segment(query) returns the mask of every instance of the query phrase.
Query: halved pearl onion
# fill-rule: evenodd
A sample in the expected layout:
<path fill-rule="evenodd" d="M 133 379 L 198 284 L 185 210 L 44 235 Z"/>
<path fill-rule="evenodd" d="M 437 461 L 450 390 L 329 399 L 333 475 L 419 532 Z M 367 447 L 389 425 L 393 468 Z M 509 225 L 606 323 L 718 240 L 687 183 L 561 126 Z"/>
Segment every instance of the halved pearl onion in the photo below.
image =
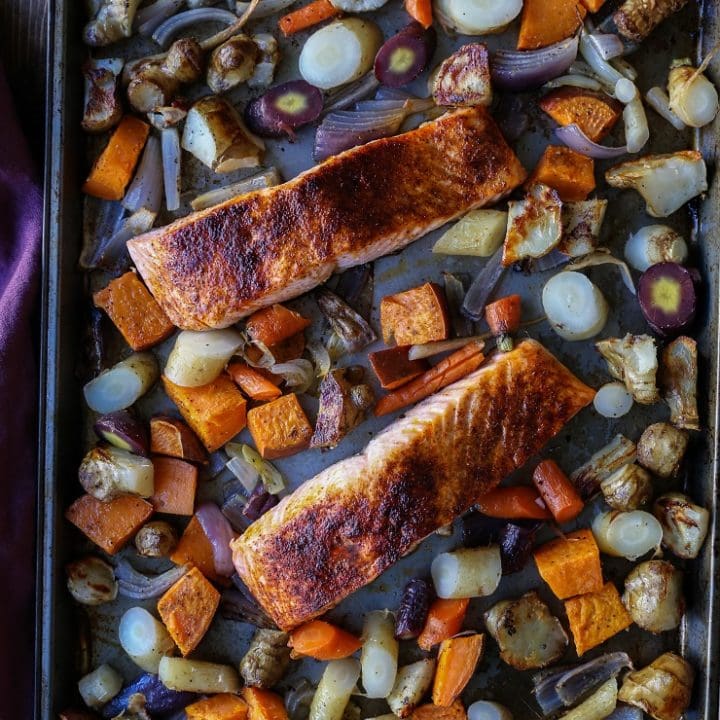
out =
<path fill-rule="evenodd" d="M 491 595 L 498 587 L 502 575 L 501 556 L 499 546 L 464 548 L 453 552 L 443 553 L 435 557 L 431 566 L 431 574 L 438 597 L 445 599 L 459 599 Z"/>
<path fill-rule="evenodd" d="M 684 239 L 675 230 L 665 225 L 655 224 L 641 228 L 628 239 L 624 250 L 625 258 L 632 267 L 642 272 L 646 271 L 650 266 L 663 262 L 674 262 L 680 264 L 684 263 L 688 255 L 688 248 Z"/>
<path fill-rule="evenodd" d="M 570 341 L 587 339 L 596 335 L 602 330 L 606 323 L 609 309 L 606 301 L 599 289 L 583 274 L 571 270 L 559 273 L 550 279 L 543 288 L 542 301 L 544 310 L 552 327 L 562 338 Z"/>
<path fill-rule="evenodd" d="M 593 402 L 596 411 L 601 415 L 608 418 L 616 418 L 621 417 L 628 413 L 632 407 L 633 403 L 633 398 L 627 391 L 623 383 L 617 382 L 613 382 L 605 385 L 598 389 Z"/>
<path fill-rule="evenodd" d="M 606 554 L 627 559 L 633 561 L 653 550 L 657 550 L 661 544 L 663 535 L 662 527 L 656 518 L 648 512 L 638 510 L 630 512 L 612 511 L 598 515 L 592 523 L 592 530 L 600 550 Z"/>
<path fill-rule="evenodd" d="M 357 660 L 349 658 L 328 662 L 312 700 L 309 715 L 309 720 L 341 720 L 351 694 L 354 690 L 360 675 L 361 666 Z"/>
<path fill-rule="evenodd" d="M 395 683 L 397 674 L 399 645 L 394 636 L 394 619 L 391 613 L 384 610 L 370 612 L 366 617 L 363 632 L 363 645 L 361 655 L 362 683 L 368 698 L 386 698 L 392 690 Z"/>
<path fill-rule="evenodd" d="M 103 414 L 114 412 L 128 408 L 141 396 L 148 391 L 157 379 L 159 373 L 157 363 L 152 353 L 145 352 L 134 354 L 99 375 L 85 385 L 83 391 L 87 405 L 96 412 Z"/>
<path fill-rule="evenodd" d="M 467 712 L 468 720 L 513 720 L 513 716 L 507 708 L 498 703 L 480 700 L 473 703 L 468 707 Z"/>
<path fill-rule="evenodd" d="M 230 358 L 242 346 L 242 337 L 239 332 L 231 329 L 205 331 L 183 331 L 178 334 L 172 350 L 169 355 L 164 371 L 165 376 L 173 383 L 185 387 L 198 387 L 214 381 L 220 374 Z"/>
<path fill-rule="evenodd" d="M 121 646 L 134 662 L 146 672 L 157 674 L 161 658 L 172 651 L 175 645 L 164 625 L 143 608 L 139 607 L 133 607 L 126 611 L 120 620 L 119 629 L 119 638 Z"/>

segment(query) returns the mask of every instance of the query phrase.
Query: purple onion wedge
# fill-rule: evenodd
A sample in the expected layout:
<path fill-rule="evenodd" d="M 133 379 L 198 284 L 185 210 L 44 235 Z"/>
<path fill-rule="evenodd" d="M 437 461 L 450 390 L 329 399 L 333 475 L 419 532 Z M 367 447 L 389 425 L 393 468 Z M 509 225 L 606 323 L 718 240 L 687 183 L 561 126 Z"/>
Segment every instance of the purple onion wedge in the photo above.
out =
<path fill-rule="evenodd" d="M 425 624 L 431 603 L 434 598 L 432 587 L 424 580 L 417 577 L 408 582 L 404 589 L 397 613 L 395 633 L 396 639 L 411 639 L 419 636 Z"/>
<path fill-rule="evenodd" d="M 693 273 L 681 265 L 671 262 L 665 262 L 651 266 L 641 277 L 638 284 L 638 296 L 642 312 L 647 322 L 654 331 L 663 336 L 672 336 L 684 331 L 692 322 L 696 313 L 697 298 Z"/>
<path fill-rule="evenodd" d="M 100 416 L 94 425 L 94 430 L 98 437 L 119 448 L 144 457 L 149 457 L 149 445 L 147 427 L 128 411 L 123 410 Z"/>
<path fill-rule="evenodd" d="M 432 27 L 426 30 L 421 24 L 415 21 L 410 24 L 385 42 L 377 53 L 374 64 L 374 72 L 378 81 L 387 87 L 401 87 L 411 82 L 426 68 L 431 59 L 436 47 L 436 33 Z"/>
<path fill-rule="evenodd" d="M 323 107 L 323 96 L 321 91 L 304 80 L 299 79 L 276 86 L 248 104 L 245 110 L 245 118 L 249 128 L 259 136 L 277 138 L 285 136 L 293 137 L 296 129 L 317 119 L 321 114 Z"/>

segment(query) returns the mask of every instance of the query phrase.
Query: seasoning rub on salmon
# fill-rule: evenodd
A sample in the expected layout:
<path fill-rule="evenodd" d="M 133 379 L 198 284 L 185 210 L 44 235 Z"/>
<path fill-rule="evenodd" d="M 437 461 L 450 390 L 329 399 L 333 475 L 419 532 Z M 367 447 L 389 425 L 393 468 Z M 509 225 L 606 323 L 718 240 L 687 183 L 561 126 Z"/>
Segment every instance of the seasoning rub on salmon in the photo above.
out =
<path fill-rule="evenodd" d="M 526 173 L 487 111 L 479 107 L 456 111 L 399 136 L 378 140 L 342 153 L 282 185 L 241 196 L 128 241 L 128 249 L 136 267 L 171 321 L 178 327 L 197 330 L 226 327 L 263 306 L 293 298 L 324 282 L 331 274 L 399 250 L 425 234 L 472 209 L 494 203 L 525 181 Z"/>
<path fill-rule="evenodd" d="M 525 340 L 509 353 L 497 355 L 472 374 L 425 400 L 375 437 L 362 453 L 336 463 L 309 480 L 253 524 L 231 544 L 235 569 L 265 610 L 281 629 L 289 630 L 327 611 L 354 591 L 366 585 L 436 529 L 448 523 L 475 504 L 479 497 L 538 452 L 577 412 L 592 401 L 594 393 L 536 341 Z"/>

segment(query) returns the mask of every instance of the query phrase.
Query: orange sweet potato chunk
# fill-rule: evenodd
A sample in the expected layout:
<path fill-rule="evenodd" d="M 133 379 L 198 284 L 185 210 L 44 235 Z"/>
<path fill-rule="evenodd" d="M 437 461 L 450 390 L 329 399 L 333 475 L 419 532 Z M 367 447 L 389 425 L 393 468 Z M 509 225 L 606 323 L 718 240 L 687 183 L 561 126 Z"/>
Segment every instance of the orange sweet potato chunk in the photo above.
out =
<path fill-rule="evenodd" d="M 521 50 L 536 49 L 554 44 L 572 36 L 582 23 L 587 11 L 583 5 L 577 0 L 524 0 L 517 46 Z"/>
<path fill-rule="evenodd" d="M 540 108 L 561 126 L 576 124 L 591 141 L 598 142 L 605 138 L 615 125 L 622 114 L 623 105 L 613 98 L 602 93 L 575 87 L 562 87 L 554 90 L 544 96 L 539 102 Z"/>
<path fill-rule="evenodd" d="M 259 342 L 268 347 L 272 346 L 300 333 L 311 324 L 311 321 L 298 313 L 280 304 L 275 304 L 257 311 L 248 318 L 246 325 L 246 331 L 251 340 Z"/>
<path fill-rule="evenodd" d="M 565 147 L 548 146 L 531 176 L 527 182 L 528 187 L 535 183 L 541 183 L 555 189 L 563 202 L 579 201 L 586 199 L 596 186 L 594 175 L 594 160 L 590 158 Z"/>
<path fill-rule="evenodd" d="M 157 606 L 158 612 L 169 633 L 184 656 L 193 651 L 201 641 L 210 625 L 220 602 L 220 594 L 197 568 L 192 568 L 161 597 Z"/>
<path fill-rule="evenodd" d="M 66 519 L 78 528 L 93 542 L 110 555 L 116 554 L 135 534 L 153 513 L 153 505 L 140 498 L 128 495 L 119 497 L 109 502 L 103 502 L 87 494 L 77 499 L 66 511 Z"/>
<path fill-rule="evenodd" d="M 158 456 L 153 458 L 154 474 L 154 493 L 150 500 L 156 512 L 170 514 L 189 516 L 193 514 L 197 487 L 198 471 L 194 465 L 175 458 Z"/>
<path fill-rule="evenodd" d="M 150 435 L 151 445 L 150 449 L 152 453 L 176 458 L 190 462 L 203 464 L 207 463 L 207 453 L 198 438 L 187 424 L 175 418 L 164 416 L 156 416 L 150 419 Z"/>
<path fill-rule="evenodd" d="M 288 715 L 282 697 L 271 691 L 254 687 L 245 687 L 242 691 L 242 696 L 248 705 L 248 720 L 288 720 Z"/>
<path fill-rule="evenodd" d="M 447 339 L 449 332 L 449 318 L 447 304 L 443 290 L 436 283 L 426 283 L 421 286 L 383 298 L 380 307 L 380 316 L 383 339 L 386 344 L 409 345 L 420 344 Z"/>
<path fill-rule="evenodd" d="M 248 708 L 246 703 L 238 696 L 228 693 L 222 693 L 201 700 L 186 707 L 184 712 L 189 720 L 245 720 L 248 713 Z"/>
<path fill-rule="evenodd" d="M 370 353 L 368 357 L 372 368 L 378 378 L 382 388 L 388 390 L 396 389 L 422 374 L 430 368 L 427 360 L 408 360 L 409 346 L 398 346 Z"/>
<path fill-rule="evenodd" d="M 258 451 L 264 459 L 271 459 L 289 456 L 307 448 L 313 433 L 313 429 L 295 394 L 287 394 L 273 401 L 252 409 L 248 413 L 248 426 Z"/>
<path fill-rule="evenodd" d="M 177 545 L 170 556 L 170 560 L 177 565 L 191 563 L 197 567 L 206 577 L 215 582 L 220 582 L 224 580 L 218 576 L 215 570 L 214 556 L 212 546 L 196 516 L 193 516 L 184 531 Z"/>

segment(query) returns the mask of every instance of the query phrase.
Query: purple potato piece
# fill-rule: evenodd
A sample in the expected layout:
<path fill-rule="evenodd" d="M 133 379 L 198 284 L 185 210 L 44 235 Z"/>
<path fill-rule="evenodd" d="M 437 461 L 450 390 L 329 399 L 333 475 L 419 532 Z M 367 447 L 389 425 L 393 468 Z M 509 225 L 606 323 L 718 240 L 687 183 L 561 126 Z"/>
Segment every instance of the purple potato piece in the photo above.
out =
<path fill-rule="evenodd" d="M 534 546 L 536 533 L 543 523 L 533 523 L 525 525 L 517 523 L 508 523 L 500 530 L 499 539 L 503 576 L 517 572 L 524 568 L 532 552 Z"/>
<path fill-rule="evenodd" d="M 431 587 L 424 579 L 414 578 L 408 582 L 404 589 L 400 602 L 397 614 L 395 633 L 396 639 L 411 639 L 419 636 L 425 624 L 431 603 L 434 598 L 434 593 Z"/>
<path fill-rule="evenodd" d="M 674 336 L 685 330 L 692 322 L 696 314 L 697 298 L 694 279 L 690 270 L 676 263 L 665 262 L 651 266 L 641 277 L 638 284 L 638 297 L 643 315 L 652 329 L 662 336 Z"/>
<path fill-rule="evenodd" d="M 126 710 L 130 697 L 138 692 L 145 696 L 147 711 L 154 716 L 162 715 L 182 709 L 197 699 L 199 695 L 188 692 L 181 692 L 169 689 L 160 681 L 157 675 L 144 673 L 126 687 L 101 709 L 102 716 L 107 719 L 115 717 Z"/>
<path fill-rule="evenodd" d="M 248 104 L 245 111 L 245 119 L 250 129 L 260 136 L 275 138 L 294 135 L 294 130 L 313 121 L 319 117 L 323 108 L 323 96 L 320 90 L 303 80 L 294 80 L 272 88 L 263 95 Z"/>
<path fill-rule="evenodd" d="M 97 420 L 94 426 L 94 430 L 98 437 L 119 448 L 144 457 L 149 457 L 149 442 L 147 429 L 145 425 L 129 412 L 125 410 L 115 412 L 103 415 Z"/>
<path fill-rule="evenodd" d="M 462 541 L 464 546 L 472 548 L 491 545 L 499 541 L 500 534 L 506 524 L 505 520 L 489 517 L 476 511 L 471 511 L 462 516 Z"/>
<path fill-rule="evenodd" d="M 395 88 L 404 86 L 420 75 L 427 66 L 431 59 L 436 47 L 436 34 L 434 28 L 424 29 L 420 23 L 414 21 L 385 42 L 377 53 L 374 64 L 374 73 L 378 81 L 386 86 Z"/>

